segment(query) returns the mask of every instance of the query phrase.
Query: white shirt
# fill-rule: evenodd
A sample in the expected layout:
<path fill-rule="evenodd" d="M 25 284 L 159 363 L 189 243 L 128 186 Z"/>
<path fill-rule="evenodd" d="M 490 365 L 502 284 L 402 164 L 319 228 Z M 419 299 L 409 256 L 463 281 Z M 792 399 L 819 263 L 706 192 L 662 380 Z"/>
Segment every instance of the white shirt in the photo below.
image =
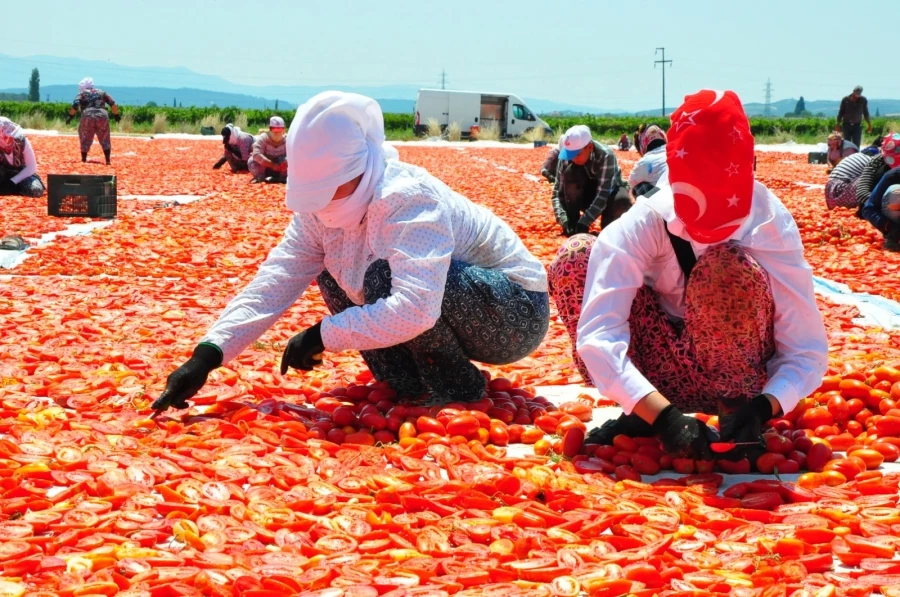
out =
<path fill-rule="evenodd" d="M 666 222 L 671 233 L 690 241 L 698 259 L 709 246 L 692 242 L 674 211 L 673 197 L 666 180 L 658 193 L 637 204 L 597 238 L 589 260 L 585 294 L 578 329 L 577 349 L 599 391 L 617 401 L 626 413 L 630 413 L 638 401 L 656 389 L 638 370 L 626 355 L 630 340 L 629 317 L 632 303 L 639 289 L 645 284 L 655 291 L 665 312 L 672 318 L 683 319 L 685 313 L 684 278 L 665 228 Z M 822 318 L 815 301 L 811 269 L 804 259 L 802 243 L 794 219 L 777 197 L 760 183 L 755 182 L 750 216 L 729 239 L 746 249 L 767 273 L 774 300 L 774 334 L 776 353 L 767 364 L 769 380 L 762 391 L 776 397 L 785 413 L 791 411 L 801 399 L 818 387 L 827 368 L 827 338 Z"/>
<path fill-rule="evenodd" d="M 642 182 L 647 182 L 655 187 L 661 176 L 667 171 L 666 150 L 666 146 L 662 145 L 644 154 L 635 164 L 629 176 L 628 181 L 629 185 L 632 189 Z"/>
<path fill-rule="evenodd" d="M 469 201 L 420 168 L 391 159 L 360 228 L 349 230 L 326 227 L 312 214 L 295 214 L 281 242 L 273 249 L 252 282 L 232 300 L 203 340 L 221 347 L 226 363 L 265 332 L 299 297 L 325 268 L 357 306 L 323 319 L 321 329 L 323 343 L 329 351 L 378 349 L 407 342 L 434 326 L 439 316 L 451 259 L 504 273 L 510 280 L 528 291 L 547 292 L 546 270 L 505 222 L 483 207 Z M 363 280 L 367 268 L 377 259 L 386 259 L 390 265 L 392 282 L 390 297 L 364 306 Z"/>
<path fill-rule="evenodd" d="M 34 151 L 28 139 L 25 139 L 23 152 L 24 164 L 23 169 L 10 179 L 12 183 L 17 184 L 37 171 L 36 159 Z M 13 152 L 8 153 L 4 153 L 3 156 L 9 165 L 13 163 Z"/>

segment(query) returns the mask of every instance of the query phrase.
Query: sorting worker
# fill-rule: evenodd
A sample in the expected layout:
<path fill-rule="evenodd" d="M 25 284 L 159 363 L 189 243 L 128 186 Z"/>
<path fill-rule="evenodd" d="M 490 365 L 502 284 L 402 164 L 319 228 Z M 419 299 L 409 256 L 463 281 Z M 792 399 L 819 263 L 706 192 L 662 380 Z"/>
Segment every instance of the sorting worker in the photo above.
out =
<path fill-rule="evenodd" d="M 228 123 L 221 131 L 223 140 L 224 152 L 223 157 L 213 165 L 213 169 L 220 169 L 227 161 L 233 173 L 248 170 L 248 161 L 252 153 L 252 150 L 255 139 L 252 135 L 243 131 L 232 123 Z"/>
<path fill-rule="evenodd" d="M 591 432 L 587 443 L 610 443 L 619 432 L 633 436 L 660 436 L 667 453 L 710 460 L 710 434 L 703 422 L 683 412 L 719 413 L 722 439 L 759 446 L 761 426 L 779 411 L 789 412 L 819 385 L 828 365 L 827 337 L 813 290 L 812 270 L 804 259 L 801 238 L 791 214 L 773 193 L 753 178 L 754 142 L 741 102 L 734 92 L 703 90 L 688 97 L 672 115 L 667 146 L 668 168 L 667 181 L 582 249 L 589 254 L 587 269 L 556 262 L 550 269 L 551 288 L 561 272 L 570 278 L 570 295 L 554 298 L 565 322 L 577 321 L 576 349 L 597 389 L 620 404 L 626 414 Z M 749 450 L 739 446 L 724 456 L 736 460 L 749 456 Z M 583 305 L 578 301 L 576 281 L 582 284 Z"/>
<path fill-rule="evenodd" d="M 859 147 L 843 137 L 842 133 L 834 132 L 829 135 L 827 142 L 828 147 L 827 156 L 827 162 L 828 166 L 827 171 L 830 173 L 843 159 L 859 152 Z"/>
<path fill-rule="evenodd" d="M 269 130 L 258 135 L 252 145 L 251 157 L 248 162 L 248 169 L 253 176 L 251 183 L 271 182 L 276 183 L 285 183 L 287 179 L 288 165 L 286 158 L 287 147 L 285 139 L 285 122 L 280 116 L 271 116 L 269 126 Z"/>
<path fill-rule="evenodd" d="M 637 149 L 642 156 L 634 166 L 629 176 L 628 182 L 631 189 L 632 195 L 635 199 L 645 194 L 655 187 L 660 179 L 667 170 L 666 161 L 666 147 L 667 138 L 665 132 L 655 124 L 643 128 L 639 135 Z"/>
<path fill-rule="evenodd" d="M 873 225 L 884 237 L 883 249 L 892 252 L 900 252 L 900 133 L 893 133 L 886 136 L 883 140 L 881 157 L 888 169 L 881 177 L 861 208 L 861 216 Z"/>
<path fill-rule="evenodd" d="M 584 125 L 577 125 L 570 128 L 563 137 L 559 164 L 551 201 L 555 217 L 565 236 L 587 233 L 594 222 L 602 215 L 601 226 L 607 226 L 629 207 L 631 202 L 627 187 L 622 179 L 615 153 L 607 147 L 593 140 L 590 129 Z"/>
<path fill-rule="evenodd" d="M 542 165 L 540 173 L 546 180 L 552 184 L 555 183 L 559 160 L 559 156 L 563 142 L 563 137 L 560 137 L 557 145 L 551 148 L 545 160 Z"/>
<path fill-rule="evenodd" d="M 900 157 L 900 147 L 895 143 L 891 143 L 896 133 L 892 131 L 882 138 L 881 153 L 873 157 L 866 165 L 857 182 L 856 191 L 856 203 L 859 208 L 857 215 L 862 218 L 862 208 L 867 202 L 875 187 L 886 173 L 897 166 L 897 161 Z M 886 148 L 884 144 L 889 144 L 891 148 Z"/>
<path fill-rule="evenodd" d="M 318 95 L 299 107 L 287 137 L 289 172 L 286 191 L 287 208 L 295 212 L 282 241 L 274 248 L 249 285 L 232 300 L 187 361 L 169 376 L 165 390 L 153 408 L 182 407 L 204 384 L 210 371 L 235 358 L 274 323 L 315 281 L 331 314 L 290 339 L 281 358 L 281 374 L 291 368 L 308 370 L 320 365 L 323 351 L 359 350 L 376 380 L 388 383 L 402 397 L 419 397 L 429 392 L 436 402 L 474 401 L 484 397 L 486 379 L 471 360 L 499 365 L 520 360 L 538 347 L 550 326 L 546 270 L 502 219 L 457 193 L 423 169 L 399 161 L 394 149 L 385 145 L 383 114 L 375 99 L 331 90 Z"/>
<path fill-rule="evenodd" d="M 867 132 L 871 133 L 873 129 L 868 109 L 867 97 L 862 96 L 863 87 L 858 85 L 851 94 L 842 98 L 836 122 L 836 130 L 842 133 L 844 138 L 850 141 L 858 147 L 861 147 L 862 137 L 862 130 L 861 123 L 864 118 L 868 126 Z"/>
<path fill-rule="evenodd" d="M 827 209 L 832 210 L 838 207 L 843 207 L 856 209 L 858 205 L 856 196 L 858 183 L 861 176 L 872 157 L 864 153 L 860 152 L 841 160 L 839 164 L 830 172 L 825 189 L 825 197 Z"/>
<path fill-rule="evenodd" d="M 619 141 L 618 146 L 620 150 L 625 151 L 630 150 L 631 146 L 631 141 L 628 136 L 627 133 L 623 133 Z"/>
<path fill-rule="evenodd" d="M 29 197 L 41 197 L 45 191 L 45 187 L 37 172 L 37 165 L 34 151 L 30 143 L 19 125 L 4 117 L 0 117 L 0 195 L 19 195 Z"/>
<path fill-rule="evenodd" d="M 118 107 L 112 97 L 101 89 L 95 87 L 92 78 L 88 77 L 79 82 L 79 91 L 70 107 L 66 121 L 67 125 L 80 109 L 81 115 L 78 129 L 80 142 L 82 162 L 86 162 L 87 156 L 95 135 L 103 151 L 107 165 L 110 164 L 111 145 L 110 138 L 109 113 L 105 107 L 109 106 L 112 113 L 112 118 L 118 122 L 121 118 Z"/>

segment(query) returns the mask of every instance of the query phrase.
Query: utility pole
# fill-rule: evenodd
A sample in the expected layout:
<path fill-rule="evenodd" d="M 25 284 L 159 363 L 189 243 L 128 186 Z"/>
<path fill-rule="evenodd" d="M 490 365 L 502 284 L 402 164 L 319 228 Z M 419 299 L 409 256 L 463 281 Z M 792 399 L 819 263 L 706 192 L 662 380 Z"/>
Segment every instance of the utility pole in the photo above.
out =
<path fill-rule="evenodd" d="M 773 90 L 772 85 L 770 77 L 767 81 L 765 89 L 765 96 L 764 115 L 767 117 L 771 115 L 771 110 L 772 90 Z"/>
<path fill-rule="evenodd" d="M 656 53 L 662 52 L 662 59 L 654 61 L 654 67 L 655 69 L 657 64 L 662 64 L 662 114 L 663 118 L 666 114 L 665 99 L 665 70 L 667 64 L 671 65 L 673 61 L 665 59 L 665 47 L 661 47 L 656 49 Z"/>
<path fill-rule="evenodd" d="M 446 89 L 446 72 L 443 68 L 441 74 L 441 88 L 442 90 Z"/>

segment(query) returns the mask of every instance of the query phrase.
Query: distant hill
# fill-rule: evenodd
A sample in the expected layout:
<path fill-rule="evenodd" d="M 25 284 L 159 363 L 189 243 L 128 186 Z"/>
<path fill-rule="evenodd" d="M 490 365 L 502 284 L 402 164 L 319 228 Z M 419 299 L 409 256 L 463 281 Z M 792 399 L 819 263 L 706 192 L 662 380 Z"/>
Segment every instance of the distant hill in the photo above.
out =
<path fill-rule="evenodd" d="M 25 93 L 32 68 L 37 67 L 40 72 L 42 101 L 50 94 L 51 101 L 67 101 L 74 96 L 77 82 L 87 75 L 93 77 L 97 85 L 105 89 L 123 104 L 143 105 L 149 102 L 171 106 L 173 97 L 184 106 L 235 106 L 247 108 L 274 107 L 276 97 L 282 109 L 298 105 L 322 91 L 334 89 L 359 93 L 378 99 L 384 111 L 394 113 L 412 113 L 420 85 L 355 86 L 255 86 L 237 84 L 221 77 L 202 74 L 183 67 L 134 67 L 103 61 L 87 60 L 45 55 L 18 57 L 0 54 L 0 93 Z M 635 113 L 619 110 L 611 110 L 596 106 L 580 105 L 520 95 L 537 114 L 581 115 L 585 114 L 622 115 Z M 840 97 L 833 100 L 806 100 L 807 109 L 814 114 L 836 115 L 840 101 Z M 871 114 L 878 110 L 882 115 L 900 114 L 900 100 L 869 99 Z M 772 114 L 777 117 L 793 111 L 797 99 L 782 99 L 773 104 Z M 747 103 L 744 107 L 749 115 L 762 115 L 765 107 L 760 103 Z M 637 111 L 636 115 L 658 115 L 659 108 Z M 516 93 L 516 89 L 492 88 L 483 91 Z"/>

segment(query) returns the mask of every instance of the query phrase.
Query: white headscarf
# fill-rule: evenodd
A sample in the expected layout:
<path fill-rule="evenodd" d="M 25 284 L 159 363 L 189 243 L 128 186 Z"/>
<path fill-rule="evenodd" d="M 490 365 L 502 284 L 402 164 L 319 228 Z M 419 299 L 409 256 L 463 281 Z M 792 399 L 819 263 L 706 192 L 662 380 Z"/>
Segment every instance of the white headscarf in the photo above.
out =
<path fill-rule="evenodd" d="M 290 126 L 287 137 L 288 178 L 286 192 L 286 206 L 296 213 L 313 213 L 327 227 L 351 229 L 359 226 L 384 175 L 386 155 L 381 145 L 385 142 L 383 116 L 380 107 L 373 99 L 357 94 L 330 91 L 321 93 L 300 106 Z M 362 179 L 356 191 L 349 197 L 336 201 L 330 201 L 338 187 L 363 174 Z M 388 157 L 394 158 L 397 152 L 392 152 Z"/>
<path fill-rule="evenodd" d="M 5 146 L 9 141 L 9 139 L 14 138 L 20 133 L 21 129 L 17 124 L 5 117 L 0 117 L 0 141 Z"/>
<path fill-rule="evenodd" d="M 90 77 L 86 77 L 79 82 L 79 91 L 85 91 L 94 88 L 94 80 Z"/>

